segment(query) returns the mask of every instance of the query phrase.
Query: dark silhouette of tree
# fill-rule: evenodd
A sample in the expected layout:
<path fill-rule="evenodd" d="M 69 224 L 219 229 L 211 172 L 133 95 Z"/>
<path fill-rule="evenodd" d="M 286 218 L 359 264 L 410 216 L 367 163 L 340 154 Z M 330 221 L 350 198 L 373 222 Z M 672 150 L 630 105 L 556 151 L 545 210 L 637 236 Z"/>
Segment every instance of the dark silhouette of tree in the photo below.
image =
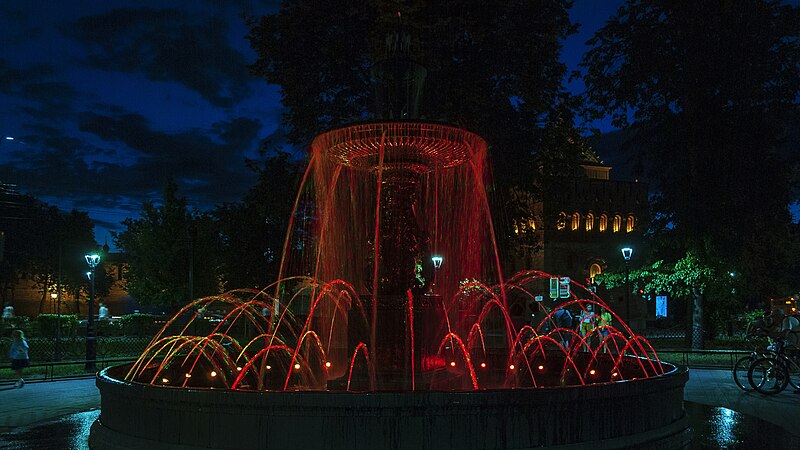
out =
<path fill-rule="evenodd" d="M 218 225 L 222 246 L 220 251 L 222 277 L 226 289 L 242 287 L 263 287 L 275 280 L 278 274 L 286 234 L 305 162 L 291 159 L 289 153 L 277 151 L 262 162 L 249 161 L 248 166 L 258 173 L 258 181 L 247 193 L 242 202 L 223 204 L 213 212 Z"/>
<path fill-rule="evenodd" d="M 736 271 L 743 277 L 741 296 L 776 294 L 787 287 L 786 268 L 793 252 L 789 232 L 789 168 L 798 162 L 780 153 L 780 145 L 793 125 L 797 127 L 800 59 L 800 8 L 775 0 L 758 0 L 699 2 L 628 0 L 611 20 L 588 42 L 593 47 L 583 58 L 589 115 L 596 117 L 612 115 L 617 126 L 630 127 L 636 162 L 646 169 L 655 190 L 653 233 L 676 262 L 689 252 L 704 262 L 719 261 L 721 272 Z M 695 327 L 694 346 L 702 346 L 702 331 Z M 703 302 L 703 294 L 694 289 L 693 302 Z M 703 322 L 695 307 L 694 324 Z"/>
<path fill-rule="evenodd" d="M 422 119 L 455 123 L 485 137 L 492 147 L 493 165 L 498 180 L 509 187 L 530 177 L 530 154 L 542 144 L 542 130 L 556 122 L 553 111 L 562 95 L 561 84 L 566 68 L 558 59 L 563 39 L 575 30 L 567 14 L 572 2 L 546 0 L 494 2 L 467 0 L 380 2 L 347 1 L 343 2 L 324 2 L 300 0 L 284 2 L 277 13 L 251 21 L 250 42 L 260 57 L 252 67 L 252 72 L 280 86 L 289 141 L 305 146 L 318 133 L 355 121 L 373 118 L 370 70 L 385 55 L 387 36 L 402 29 L 411 37 L 411 59 L 427 70 L 421 109 Z"/>
<path fill-rule="evenodd" d="M 93 224 L 85 212 L 73 211 L 66 213 L 29 195 L 21 195 L 5 184 L 0 191 L 0 229 L 4 233 L 3 254 L 0 263 L 0 294 L 3 306 L 8 302 L 9 295 L 23 276 L 33 281 L 40 294 L 39 313 L 43 312 L 44 306 L 49 299 L 49 294 L 56 291 L 60 273 L 61 291 L 73 293 L 77 301 L 80 292 L 87 284 L 85 254 L 96 249 L 97 245 L 94 239 Z M 107 291 L 100 289 L 98 293 L 103 294 Z"/>
<path fill-rule="evenodd" d="M 220 289 L 218 254 L 219 242 L 215 224 L 209 214 L 188 210 L 186 198 L 178 196 L 176 183 L 170 179 L 167 184 L 162 202 L 158 204 L 145 202 L 139 219 L 129 218 L 122 222 L 128 229 L 114 235 L 115 243 L 124 253 L 128 264 L 124 279 L 129 293 L 141 304 L 167 307 L 180 306 L 196 298 L 218 293 Z"/>

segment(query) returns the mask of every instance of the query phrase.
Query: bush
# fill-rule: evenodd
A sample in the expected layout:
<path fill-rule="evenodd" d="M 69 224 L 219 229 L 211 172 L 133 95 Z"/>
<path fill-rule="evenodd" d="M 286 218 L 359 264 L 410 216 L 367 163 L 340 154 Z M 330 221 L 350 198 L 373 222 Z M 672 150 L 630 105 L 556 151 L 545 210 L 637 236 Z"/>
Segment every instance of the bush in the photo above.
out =
<path fill-rule="evenodd" d="M 94 323 L 96 328 L 96 332 L 98 336 L 121 336 L 123 333 L 122 323 L 120 320 L 105 319 L 101 320 L 96 320 Z"/>
<path fill-rule="evenodd" d="M 56 332 L 57 324 L 59 320 L 59 315 L 55 314 L 40 314 L 36 320 L 38 326 L 39 336 L 44 337 L 56 337 Z M 74 335 L 77 328 L 78 321 L 76 315 L 64 315 L 60 315 L 61 335 L 63 337 Z"/>
<path fill-rule="evenodd" d="M 163 316 L 147 314 L 136 313 L 132 314 L 121 316 L 120 320 L 122 325 L 122 334 L 129 336 L 148 336 L 154 333 L 156 325 L 156 320 L 163 319 Z"/>
<path fill-rule="evenodd" d="M 2 336 L 10 336 L 12 329 L 19 329 L 23 331 L 26 335 L 30 333 L 30 321 L 29 317 L 25 316 L 18 316 L 10 318 L 4 319 L 0 319 L 0 321 L 2 324 Z"/>

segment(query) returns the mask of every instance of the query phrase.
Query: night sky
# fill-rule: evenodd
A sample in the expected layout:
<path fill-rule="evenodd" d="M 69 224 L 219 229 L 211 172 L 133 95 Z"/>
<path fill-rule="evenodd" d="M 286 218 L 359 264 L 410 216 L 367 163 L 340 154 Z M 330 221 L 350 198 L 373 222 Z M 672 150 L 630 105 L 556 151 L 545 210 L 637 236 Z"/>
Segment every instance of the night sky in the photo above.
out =
<path fill-rule="evenodd" d="M 121 221 L 127 217 L 137 217 L 143 202 L 160 198 L 168 175 L 174 178 L 191 206 L 206 209 L 222 202 L 238 201 L 256 178 L 244 165 L 245 158 L 258 158 L 258 143 L 269 136 L 281 143 L 279 88 L 249 75 L 247 67 L 256 57 L 245 37 L 248 32 L 242 15 L 258 16 L 277 10 L 278 0 L 196 1 L 141 0 L 0 2 L 0 182 L 13 184 L 20 193 L 27 193 L 62 209 L 87 211 L 95 223 L 96 241 L 113 245 L 110 232 L 122 230 Z M 587 40 L 623 1 L 577 0 L 570 14 L 583 27 L 565 43 L 563 58 L 569 70 L 576 69 Z M 580 93 L 583 84 L 564 80 L 566 88 Z M 601 122 L 594 125 L 608 131 L 610 125 Z"/>

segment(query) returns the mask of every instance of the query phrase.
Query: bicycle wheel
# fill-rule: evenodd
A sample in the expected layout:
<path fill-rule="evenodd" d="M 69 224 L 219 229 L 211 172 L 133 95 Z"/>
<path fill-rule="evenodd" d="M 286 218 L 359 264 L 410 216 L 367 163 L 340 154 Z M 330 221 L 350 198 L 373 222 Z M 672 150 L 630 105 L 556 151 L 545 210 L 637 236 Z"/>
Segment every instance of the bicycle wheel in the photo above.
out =
<path fill-rule="evenodd" d="M 750 366 L 748 370 L 748 381 L 755 391 L 767 395 L 772 395 L 781 392 L 787 385 L 789 381 L 788 373 L 785 367 L 781 361 L 772 357 L 763 357 L 755 360 Z"/>
<path fill-rule="evenodd" d="M 795 389 L 800 389 L 800 365 L 798 365 L 798 360 L 796 356 L 785 363 L 786 368 L 788 373 L 788 381 L 791 386 Z"/>
<path fill-rule="evenodd" d="M 755 358 L 752 354 L 738 359 L 735 364 L 732 372 L 734 381 L 739 388 L 745 391 L 752 391 L 753 389 L 748 379 L 748 372 L 750 365 L 754 362 Z"/>

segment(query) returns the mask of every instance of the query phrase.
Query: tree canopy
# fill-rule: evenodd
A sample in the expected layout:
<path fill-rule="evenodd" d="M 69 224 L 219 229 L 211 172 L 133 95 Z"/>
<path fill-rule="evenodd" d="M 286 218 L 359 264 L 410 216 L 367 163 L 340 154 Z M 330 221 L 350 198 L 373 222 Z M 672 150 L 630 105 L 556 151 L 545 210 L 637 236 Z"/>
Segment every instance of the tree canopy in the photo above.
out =
<path fill-rule="evenodd" d="M 167 183 L 162 202 L 158 204 L 148 202 L 144 204 L 139 219 L 127 219 L 122 223 L 127 229 L 114 235 L 115 243 L 124 253 L 128 264 L 124 279 L 129 293 L 142 305 L 173 306 L 183 305 L 196 298 L 218 293 L 220 289 L 217 252 L 219 245 L 215 227 L 209 215 L 188 209 L 186 198 L 178 196 L 176 183 L 171 180 Z"/>
<path fill-rule="evenodd" d="M 216 220 L 221 240 L 220 256 L 222 277 L 226 288 L 251 287 L 263 287 L 277 279 L 284 242 L 303 168 L 303 161 L 293 160 L 287 152 L 278 152 L 266 157 L 262 163 L 250 162 L 249 166 L 258 173 L 258 181 L 246 194 L 242 201 L 220 205 L 213 213 Z"/>
<path fill-rule="evenodd" d="M 656 220 L 651 231 L 670 245 L 661 246 L 678 256 L 692 249 L 701 257 L 719 257 L 750 281 L 772 279 L 771 291 L 788 286 L 786 266 L 793 265 L 789 188 L 790 167 L 797 164 L 797 156 L 780 152 L 791 128 L 799 125 L 800 61 L 800 8 L 774 0 L 699 2 L 628 0 L 588 43 L 593 47 L 583 58 L 588 114 L 592 117 L 612 115 L 617 125 L 630 127 L 635 160 L 647 170 L 655 195 L 652 205 Z"/>
<path fill-rule="evenodd" d="M 33 281 L 41 293 L 40 311 L 50 292 L 56 292 L 60 270 L 61 290 L 76 292 L 86 288 L 88 281 L 85 275 L 86 265 L 83 257 L 86 253 L 97 250 L 97 244 L 94 239 L 93 225 L 86 212 L 73 211 L 64 212 L 31 196 L 18 194 L 10 186 L 0 185 L 0 228 L 3 232 L 3 251 L 0 260 L 0 295 L 4 306 L 7 300 L 7 295 L 18 283 L 20 273 Z M 102 282 L 97 285 L 99 295 L 107 294 L 107 285 Z"/>
<path fill-rule="evenodd" d="M 252 68 L 254 73 L 281 87 L 282 102 L 287 109 L 284 118 L 292 143 L 305 144 L 322 131 L 370 117 L 370 68 L 383 57 L 388 34 L 399 29 L 407 31 L 411 38 L 411 58 L 427 70 L 421 111 L 423 119 L 456 123 L 487 138 L 493 148 L 495 170 L 503 174 L 502 180 L 517 181 L 530 174 L 529 156 L 543 138 L 540 132 L 545 126 L 558 123 L 552 114 L 564 93 L 560 87 L 566 70 L 559 57 L 563 39 L 576 30 L 568 15 L 570 0 L 546 0 L 495 2 L 466 0 L 387 2 L 323 2 L 300 0 L 282 3 L 279 12 L 251 21 L 250 41 L 259 56 Z"/>

